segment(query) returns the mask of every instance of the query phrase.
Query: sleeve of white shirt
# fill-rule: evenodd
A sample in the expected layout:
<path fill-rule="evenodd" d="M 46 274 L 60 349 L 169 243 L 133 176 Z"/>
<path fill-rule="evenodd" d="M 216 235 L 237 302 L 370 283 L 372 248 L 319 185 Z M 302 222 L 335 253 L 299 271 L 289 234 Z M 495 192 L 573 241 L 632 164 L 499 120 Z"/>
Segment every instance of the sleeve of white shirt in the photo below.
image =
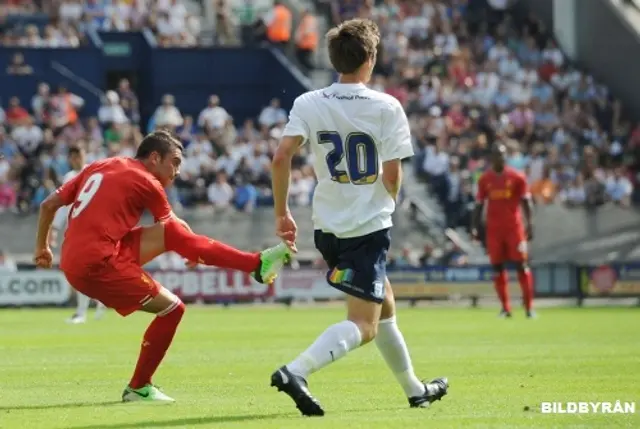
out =
<path fill-rule="evenodd" d="M 413 147 L 409 123 L 406 115 L 402 107 L 398 101 L 382 111 L 382 136 L 379 151 L 379 155 L 382 162 L 384 162 L 395 159 L 402 159 L 410 157 L 414 155 Z"/>
<path fill-rule="evenodd" d="M 289 120 L 284 129 L 282 136 L 290 136 L 294 137 L 299 136 L 303 137 L 303 144 L 308 141 L 310 134 L 308 123 L 305 121 L 304 117 L 307 112 L 305 108 L 305 103 L 299 96 L 295 101 L 289 115 Z"/>

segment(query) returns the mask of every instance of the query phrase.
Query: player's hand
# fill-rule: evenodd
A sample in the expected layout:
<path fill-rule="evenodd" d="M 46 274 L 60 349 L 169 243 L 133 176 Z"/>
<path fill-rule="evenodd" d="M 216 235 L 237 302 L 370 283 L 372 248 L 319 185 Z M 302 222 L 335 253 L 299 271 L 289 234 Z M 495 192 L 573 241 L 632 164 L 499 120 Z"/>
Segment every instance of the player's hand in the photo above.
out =
<path fill-rule="evenodd" d="M 48 246 L 42 249 L 37 249 L 34 253 L 34 261 L 35 265 L 39 268 L 43 268 L 47 269 L 52 267 L 53 263 L 53 254 L 50 248 Z"/>
<path fill-rule="evenodd" d="M 533 240 L 534 234 L 533 229 L 533 225 L 527 225 L 526 232 L 528 242 L 529 241 Z"/>
<path fill-rule="evenodd" d="M 290 248 L 294 251 L 297 251 L 295 243 L 297 236 L 297 226 L 293 218 L 289 212 L 285 216 L 277 217 L 276 220 L 276 235 L 282 239 L 287 245 Z"/>

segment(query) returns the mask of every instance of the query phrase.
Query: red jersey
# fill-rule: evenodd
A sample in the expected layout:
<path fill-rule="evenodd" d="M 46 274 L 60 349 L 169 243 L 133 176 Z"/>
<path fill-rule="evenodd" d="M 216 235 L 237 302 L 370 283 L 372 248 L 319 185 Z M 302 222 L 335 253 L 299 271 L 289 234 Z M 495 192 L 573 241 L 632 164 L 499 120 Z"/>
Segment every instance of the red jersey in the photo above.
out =
<path fill-rule="evenodd" d="M 63 185 L 56 191 L 65 205 L 69 205 L 69 220 L 61 254 L 61 267 L 65 272 L 82 273 L 89 269 L 98 267 L 118 251 L 120 242 L 125 235 L 138 224 L 144 211 L 149 210 L 157 221 L 167 219 L 171 214 L 171 209 L 165 192 L 161 184 L 144 166 L 139 160 L 117 157 L 92 163 L 85 168 L 74 178 Z"/>
<path fill-rule="evenodd" d="M 494 231 L 498 229 L 511 228 L 515 228 L 522 229 L 523 225 L 521 213 L 521 205 L 522 201 L 529 193 L 527 182 L 525 176 L 513 168 L 505 167 L 502 173 L 498 173 L 491 169 L 483 173 L 479 180 L 478 184 L 477 201 L 480 203 L 487 201 L 487 206 L 486 223 L 488 231 Z"/>

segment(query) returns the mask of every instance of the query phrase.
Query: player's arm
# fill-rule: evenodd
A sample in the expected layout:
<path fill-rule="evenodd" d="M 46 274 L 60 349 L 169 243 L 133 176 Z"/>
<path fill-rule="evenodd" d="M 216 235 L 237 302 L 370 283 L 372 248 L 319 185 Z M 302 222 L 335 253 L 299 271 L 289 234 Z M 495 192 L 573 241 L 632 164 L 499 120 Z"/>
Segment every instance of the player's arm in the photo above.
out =
<path fill-rule="evenodd" d="M 63 185 L 45 199 L 40 205 L 37 231 L 36 238 L 34 260 L 39 267 L 47 268 L 51 266 L 53 257 L 49 244 L 49 239 L 51 232 L 51 228 L 57 211 L 62 207 L 71 204 L 75 199 L 84 178 L 84 174 L 79 174 L 73 179 Z"/>
<path fill-rule="evenodd" d="M 49 243 L 52 248 L 57 246 L 58 239 L 60 232 L 64 229 L 69 213 L 69 206 L 63 206 L 56 211 L 54 217 L 49 237 Z"/>
<path fill-rule="evenodd" d="M 527 182 L 526 178 L 522 177 L 519 181 L 520 192 L 521 196 L 521 204 L 523 216 L 526 223 L 526 231 L 528 240 L 533 240 L 533 221 L 532 217 L 533 209 L 533 203 L 530 191 L 529 191 Z"/>
<path fill-rule="evenodd" d="M 289 196 L 292 158 L 301 146 L 309 139 L 310 131 L 308 124 L 305 119 L 304 95 L 295 100 L 289 115 L 289 119 L 283 131 L 282 138 L 272 160 L 272 192 L 274 200 L 274 208 L 276 219 L 276 234 L 295 252 L 295 242 L 297 234 L 297 227 L 289 211 L 288 202 Z"/>
<path fill-rule="evenodd" d="M 472 215 L 471 223 L 472 235 L 474 239 L 479 239 L 479 233 L 478 233 L 481 221 L 485 201 L 487 196 L 486 193 L 485 181 L 484 176 L 481 176 L 478 183 L 478 187 L 474 209 Z"/>
<path fill-rule="evenodd" d="M 382 135 L 380 151 L 380 157 L 383 164 L 382 182 L 389 195 L 396 201 L 402 184 L 402 169 L 401 160 L 413 156 L 414 152 L 409 123 L 403 108 L 398 101 L 382 111 Z"/>
<path fill-rule="evenodd" d="M 36 249 L 44 249 L 49 247 L 48 240 L 56 213 L 61 207 L 66 206 L 61 196 L 56 192 L 51 194 L 40 204 L 38 226 L 36 238 Z"/>
<path fill-rule="evenodd" d="M 274 201 L 274 208 L 276 217 L 286 216 L 289 211 L 288 202 L 289 196 L 292 158 L 304 142 L 303 136 L 284 136 L 281 141 L 275 153 L 272 163 L 272 189 Z"/>
<path fill-rule="evenodd" d="M 387 161 L 383 162 L 383 170 L 382 181 L 385 188 L 391 197 L 395 200 L 397 200 L 400 190 L 402 182 L 402 173 L 403 175 L 402 167 L 400 158 Z"/>

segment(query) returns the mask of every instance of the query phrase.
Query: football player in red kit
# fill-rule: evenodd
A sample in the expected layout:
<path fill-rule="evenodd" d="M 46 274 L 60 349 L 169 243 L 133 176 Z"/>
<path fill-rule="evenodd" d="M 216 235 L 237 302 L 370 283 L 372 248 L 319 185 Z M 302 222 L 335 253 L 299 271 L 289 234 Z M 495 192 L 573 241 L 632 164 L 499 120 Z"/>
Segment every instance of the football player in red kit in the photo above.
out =
<path fill-rule="evenodd" d="M 248 272 L 260 283 L 271 283 L 289 256 L 289 250 L 284 243 L 259 253 L 247 253 L 192 232 L 188 225 L 173 214 L 164 189 L 178 176 L 183 150 L 182 144 L 166 131 L 157 131 L 143 138 L 135 158 L 115 157 L 92 163 L 52 194 L 41 204 L 34 260 L 38 267 L 51 268 L 53 256 L 49 246 L 48 239 L 55 213 L 60 207 L 69 206 L 68 226 L 62 248 L 60 267 L 69 282 L 75 289 L 89 297 L 98 300 L 124 316 L 140 310 L 157 315 L 144 335 L 138 361 L 132 378 L 122 395 L 123 401 L 174 401 L 152 384 L 152 377 L 169 347 L 186 308 L 179 298 L 157 282 L 141 267 L 164 252 L 173 251 L 190 261 L 190 267 L 199 263 Z M 136 227 L 145 209 L 150 211 L 157 223 L 148 227 Z"/>
<path fill-rule="evenodd" d="M 515 262 L 527 317 L 531 318 L 535 316 L 533 309 L 533 278 L 528 263 L 528 242 L 533 238 L 532 203 L 525 175 L 505 165 L 506 146 L 499 144 L 492 150 L 492 167 L 479 178 L 475 210 L 473 216 L 472 234 L 477 239 L 485 201 L 487 205 L 486 222 L 486 247 L 494 272 L 494 284 L 502 306 L 501 317 L 511 317 L 511 309 L 508 288 L 508 276 L 504 263 Z M 523 216 L 525 221 L 523 226 Z"/>

